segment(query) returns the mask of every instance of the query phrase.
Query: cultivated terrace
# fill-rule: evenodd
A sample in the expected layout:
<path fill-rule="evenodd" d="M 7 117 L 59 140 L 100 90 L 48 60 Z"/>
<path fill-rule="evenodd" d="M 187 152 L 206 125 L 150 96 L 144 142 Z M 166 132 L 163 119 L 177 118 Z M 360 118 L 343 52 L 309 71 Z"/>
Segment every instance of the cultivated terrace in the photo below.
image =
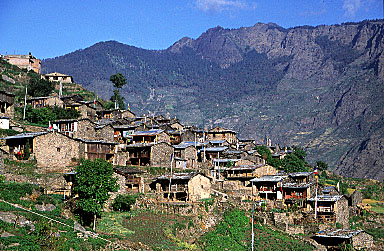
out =
<path fill-rule="evenodd" d="M 272 250 L 384 250 L 384 184 L 373 180 L 348 179 L 332 174 L 325 162 L 318 161 L 314 167 L 305 162 L 306 152 L 294 146 L 279 146 L 267 137 L 261 142 L 246 138 L 239 138 L 235 130 L 219 127 L 204 129 L 185 124 L 177 119 L 154 113 L 139 116 L 129 109 L 124 109 L 124 100 L 118 92 L 124 82 L 124 76 L 116 74 L 110 78 L 116 89 L 110 101 L 105 101 L 73 82 L 72 77 L 61 73 L 40 74 L 10 64 L 0 58 L 0 113 L 1 153 L 0 172 L 0 250 L 241 250 Z"/>

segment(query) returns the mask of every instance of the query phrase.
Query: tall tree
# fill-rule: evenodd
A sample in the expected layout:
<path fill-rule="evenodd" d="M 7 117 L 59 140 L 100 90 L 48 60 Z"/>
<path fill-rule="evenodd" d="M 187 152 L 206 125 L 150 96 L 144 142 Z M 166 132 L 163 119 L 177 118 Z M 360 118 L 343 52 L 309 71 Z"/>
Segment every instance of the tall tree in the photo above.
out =
<path fill-rule="evenodd" d="M 101 159 L 97 159 L 93 161 L 89 160 L 82 160 L 80 165 L 75 167 L 76 172 L 74 186 L 74 193 L 79 195 L 76 204 L 84 214 L 83 216 L 89 219 L 89 216 L 93 216 L 93 228 L 95 231 L 96 223 L 96 218 L 102 211 L 104 207 L 104 203 L 109 199 L 110 193 L 118 190 L 117 179 L 113 177 L 113 168 L 111 163 Z"/>
<path fill-rule="evenodd" d="M 117 73 L 117 74 L 110 76 L 110 80 L 113 84 L 116 89 L 114 90 L 113 94 L 115 95 L 111 96 L 111 101 L 118 103 L 120 109 L 125 109 L 124 97 L 121 97 L 120 93 L 120 89 L 125 85 L 127 80 L 126 79 L 124 75 L 120 73 Z"/>

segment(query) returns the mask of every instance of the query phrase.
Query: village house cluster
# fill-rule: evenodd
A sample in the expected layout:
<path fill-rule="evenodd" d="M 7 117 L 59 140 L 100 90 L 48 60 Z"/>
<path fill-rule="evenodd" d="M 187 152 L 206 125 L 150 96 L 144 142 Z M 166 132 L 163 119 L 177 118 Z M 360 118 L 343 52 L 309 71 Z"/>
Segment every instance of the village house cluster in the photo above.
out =
<path fill-rule="evenodd" d="M 217 127 L 208 130 L 184 125 L 176 118 L 168 118 L 161 115 L 155 116 L 138 116 L 129 110 L 105 109 L 99 101 L 85 101 L 81 95 L 37 97 L 26 100 L 34 108 L 54 106 L 80 111 L 79 119 L 67 119 L 51 121 L 49 128 L 27 132 L 3 138 L 3 145 L 0 150 L 11 159 L 34 159 L 42 173 L 61 173 L 70 181 L 74 173 L 72 168 L 78 164 L 80 159 L 103 159 L 113 164 L 115 173 L 119 180 L 121 193 L 155 193 L 159 201 L 194 203 L 202 199 L 208 199 L 213 194 L 222 196 L 224 201 L 231 197 L 240 200 L 252 200 L 265 207 L 274 208 L 300 208 L 307 219 L 326 224 L 340 224 L 345 232 L 325 230 L 316 237 L 322 240 L 329 238 L 338 242 L 337 238 L 345 240 L 347 235 L 356 242 L 357 235 L 365 236 L 364 247 L 369 248 L 373 242 L 369 235 L 361 231 L 348 231 L 349 223 L 349 211 L 362 201 L 361 193 L 357 192 L 348 197 L 340 193 L 336 187 L 325 187 L 318 184 L 314 171 L 291 173 L 284 173 L 267 164 L 264 158 L 255 150 L 257 145 L 263 145 L 252 139 L 239 139 L 233 130 Z M 11 128 L 9 118 L 13 118 L 14 95 L 0 90 L 0 125 L 2 129 Z M 282 159 L 292 151 L 272 145 L 270 139 L 263 144 L 269 149 L 273 157 Z M 147 173 L 145 167 L 171 168 L 172 173 L 154 176 Z M 64 74 L 52 73 L 44 76 L 48 81 L 72 81 L 71 77 Z M 60 191 L 70 194 L 70 183 Z"/>

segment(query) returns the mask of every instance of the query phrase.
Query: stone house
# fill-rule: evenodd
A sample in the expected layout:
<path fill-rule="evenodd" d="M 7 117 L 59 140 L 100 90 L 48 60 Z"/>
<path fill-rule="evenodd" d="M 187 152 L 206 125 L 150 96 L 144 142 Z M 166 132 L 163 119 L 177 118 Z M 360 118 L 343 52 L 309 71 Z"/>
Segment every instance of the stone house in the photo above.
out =
<path fill-rule="evenodd" d="M 236 144 L 237 142 L 237 136 L 236 138 L 237 133 L 236 132 L 232 130 L 219 127 L 215 127 L 207 132 L 207 140 L 211 141 L 212 140 L 225 140 L 229 142 L 231 144 Z"/>
<path fill-rule="evenodd" d="M 269 200 L 283 200 L 283 181 L 289 176 L 283 175 L 266 175 L 259 178 L 255 178 L 250 180 L 250 181 L 252 185 L 252 196 L 254 196 L 258 198 Z"/>
<path fill-rule="evenodd" d="M 80 157 L 86 159 L 93 160 L 97 158 L 105 160 L 112 163 L 113 164 L 115 164 L 114 158 L 115 156 L 117 143 L 113 142 L 107 142 L 100 140 L 75 139 L 80 141 L 81 145 L 80 146 L 80 153 L 81 153 Z"/>
<path fill-rule="evenodd" d="M 16 158 L 20 159 L 24 159 L 27 155 L 31 154 L 33 155 L 35 151 L 34 142 L 34 138 L 38 136 L 45 134 L 49 132 L 36 132 L 34 133 L 23 133 L 3 138 L 1 138 L 5 140 L 5 147 L 3 148 L 9 155 L 13 155 L 16 160 Z"/>
<path fill-rule="evenodd" d="M 202 149 L 204 150 L 205 158 L 206 160 L 213 161 L 215 159 L 220 159 L 220 157 L 224 151 L 228 149 L 228 147 L 224 146 L 222 147 L 209 147 Z M 211 165 L 213 164 L 212 162 Z"/>
<path fill-rule="evenodd" d="M 106 142 L 116 142 L 115 140 L 114 133 L 114 129 L 112 125 L 113 124 L 104 124 L 106 125 L 101 125 L 95 126 L 96 139 L 98 139 L 102 140 Z"/>
<path fill-rule="evenodd" d="M 347 244 L 351 245 L 353 250 L 374 250 L 374 245 L 373 236 L 369 234 L 362 230 L 337 229 L 336 230 L 332 229 L 327 229 L 321 231 L 314 236 L 314 239 L 320 244 L 326 246 L 330 250 L 333 248 L 337 248 Z"/>
<path fill-rule="evenodd" d="M 77 160 L 81 159 L 80 145 L 79 141 L 57 132 L 52 132 L 37 136 L 33 140 L 34 155 L 36 159 L 38 167 L 43 168 L 47 172 L 55 172 L 62 173 L 69 172 L 73 166 L 77 165 Z"/>
<path fill-rule="evenodd" d="M 348 200 L 342 195 L 333 195 L 335 196 L 327 195 L 318 195 L 317 197 L 313 197 L 308 199 L 310 210 L 314 212 L 315 210 L 317 200 L 317 221 L 324 223 L 340 223 L 343 227 L 347 227 L 349 223 L 349 217 Z"/>
<path fill-rule="evenodd" d="M 12 119 L 14 116 L 14 101 L 15 95 L 11 93 L 4 91 L 0 90 L 0 116 L 2 116 L 7 117 Z"/>
<path fill-rule="evenodd" d="M 57 96 L 48 96 L 46 97 L 34 97 L 27 99 L 27 104 L 32 106 L 33 108 L 52 107 L 54 106 L 63 107 L 63 101 Z"/>
<path fill-rule="evenodd" d="M 170 127 L 174 129 L 175 130 L 179 131 L 183 131 L 184 130 L 184 126 L 178 121 L 175 122 L 170 124 Z"/>
<path fill-rule="evenodd" d="M 77 164 L 79 159 L 83 158 L 93 160 L 96 158 L 100 158 L 114 163 L 115 143 L 99 141 L 92 141 L 81 139 L 72 138 L 68 136 L 55 131 L 50 132 L 28 133 L 7 137 L 6 141 L 9 145 L 9 149 L 14 152 L 16 148 L 23 155 L 25 152 L 27 141 L 29 146 L 28 148 L 32 158 L 36 159 L 38 167 L 44 168 L 44 171 L 49 172 L 56 172 L 63 173 L 71 170 L 71 167 Z"/>
<path fill-rule="evenodd" d="M 177 145 L 174 145 L 174 152 L 175 158 L 179 158 L 185 160 L 185 167 L 189 169 L 192 168 L 196 168 L 197 166 L 197 161 L 198 155 L 197 157 L 197 152 L 196 148 L 192 145 L 188 144 L 181 144 Z"/>
<path fill-rule="evenodd" d="M 149 186 L 165 200 L 178 201 L 195 202 L 202 199 L 210 198 L 211 190 L 211 180 L 203 174 L 195 173 L 178 173 L 171 175 L 164 175 L 157 177 L 155 181 Z"/>
<path fill-rule="evenodd" d="M 248 180 L 253 179 L 251 178 L 262 177 L 268 175 L 276 175 L 278 171 L 277 170 L 276 168 L 267 164 L 249 165 L 237 165 L 237 162 L 236 165 L 226 169 L 225 171 L 227 179 L 233 179 L 244 178 Z"/>
<path fill-rule="evenodd" d="M 180 131 L 174 130 L 170 130 L 172 131 L 167 131 L 167 132 L 170 137 L 170 141 L 171 145 L 176 145 L 181 143 L 181 138 L 182 132 Z"/>
<path fill-rule="evenodd" d="M 348 197 L 348 205 L 352 207 L 356 207 L 358 205 L 362 203 L 363 197 L 362 193 L 360 191 L 356 190 Z"/>
<path fill-rule="evenodd" d="M 33 54 L 29 53 L 28 55 L 6 55 L 4 58 L 7 62 L 13 65 L 15 65 L 22 69 L 32 70 L 40 74 L 41 72 L 41 60 L 31 55 Z"/>
<path fill-rule="evenodd" d="M 181 136 L 181 142 L 191 142 L 195 140 L 195 134 L 190 130 L 183 130 Z M 196 140 L 199 142 L 200 142 L 197 138 Z"/>
<path fill-rule="evenodd" d="M 73 83 L 73 77 L 69 75 L 64 74 L 56 72 L 52 72 L 54 73 L 50 73 L 44 74 L 41 76 L 41 78 L 52 82 L 72 83 Z"/>
<path fill-rule="evenodd" d="M 134 133 L 137 126 L 128 124 L 124 124 L 120 125 L 113 125 L 114 131 L 114 141 L 123 144 L 129 144 L 132 142 L 132 138 L 131 134 Z"/>
<path fill-rule="evenodd" d="M 163 142 L 158 143 L 138 143 L 127 145 L 123 151 L 125 154 L 125 159 L 126 165 L 130 165 L 147 166 L 145 165 L 160 167 L 171 167 L 171 157 L 174 153 L 174 148 L 170 144 Z"/>
<path fill-rule="evenodd" d="M 164 142 L 169 143 L 171 142 L 169 134 L 167 134 L 164 130 L 159 129 L 159 130 L 139 131 L 137 131 L 135 132 L 130 135 L 132 138 L 133 143 L 153 143 Z"/>
<path fill-rule="evenodd" d="M 226 146 L 228 147 L 230 145 L 227 140 L 210 140 L 209 143 L 209 147 L 221 147 Z"/>
<path fill-rule="evenodd" d="M 98 139 L 96 134 L 95 123 L 88 119 L 63 119 L 61 120 L 57 120 L 52 122 L 52 124 L 53 130 L 57 131 L 70 137 L 77 138 L 81 138 L 85 139 L 94 140 Z"/>
<path fill-rule="evenodd" d="M 101 110 L 97 110 L 97 114 L 98 118 L 103 119 L 103 118 L 112 119 L 132 118 L 134 118 L 137 116 L 134 113 L 129 110 L 111 109 L 113 110 L 99 109 Z"/>
<path fill-rule="evenodd" d="M 123 188 L 124 192 L 129 193 L 144 193 L 145 191 L 144 180 L 142 176 L 143 172 L 135 168 L 127 167 L 114 167 L 114 172 L 124 177 Z"/>

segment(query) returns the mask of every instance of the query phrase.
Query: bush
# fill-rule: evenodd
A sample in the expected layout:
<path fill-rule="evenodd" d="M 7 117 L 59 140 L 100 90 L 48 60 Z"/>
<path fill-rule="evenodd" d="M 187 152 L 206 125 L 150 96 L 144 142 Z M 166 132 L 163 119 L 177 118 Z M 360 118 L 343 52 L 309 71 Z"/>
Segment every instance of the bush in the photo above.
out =
<path fill-rule="evenodd" d="M 116 211 L 130 211 L 131 206 L 136 203 L 137 195 L 118 195 L 115 199 L 112 205 L 113 210 Z"/>

